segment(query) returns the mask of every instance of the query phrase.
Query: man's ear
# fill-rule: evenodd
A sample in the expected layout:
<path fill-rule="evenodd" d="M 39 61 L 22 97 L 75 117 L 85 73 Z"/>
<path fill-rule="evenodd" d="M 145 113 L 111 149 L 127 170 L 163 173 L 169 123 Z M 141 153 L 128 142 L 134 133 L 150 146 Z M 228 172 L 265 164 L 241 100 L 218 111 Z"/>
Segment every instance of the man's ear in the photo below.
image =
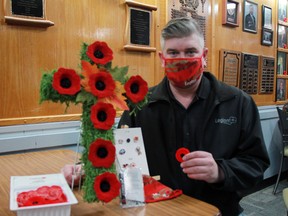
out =
<path fill-rule="evenodd" d="M 203 65 L 205 69 L 207 66 L 207 61 L 206 60 L 208 56 L 207 57 L 208 52 L 208 48 L 204 48 L 203 55 L 203 63 L 204 61 Z"/>
<path fill-rule="evenodd" d="M 164 67 L 165 67 L 165 63 L 163 58 L 163 54 L 160 50 L 158 53 L 158 57 L 159 56 L 161 62 L 161 66 Z"/>
<path fill-rule="evenodd" d="M 207 58 L 208 50 L 208 48 L 204 48 L 203 55 L 204 58 Z"/>

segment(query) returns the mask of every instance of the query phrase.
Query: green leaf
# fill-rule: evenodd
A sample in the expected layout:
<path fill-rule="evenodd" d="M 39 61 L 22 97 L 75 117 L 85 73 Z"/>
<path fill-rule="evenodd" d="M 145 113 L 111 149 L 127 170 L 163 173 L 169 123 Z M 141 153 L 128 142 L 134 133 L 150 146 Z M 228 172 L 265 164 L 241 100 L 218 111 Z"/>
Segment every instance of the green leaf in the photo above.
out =
<path fill-rule="evenodd" d="M 80 94 L 79 92 L 76 98 L 76 103 L 81 103 L 88 102 L 86 103 L 91 104 L 92 102 L 92 104 L 96 103 L 97 100 L 95 96 L 94 96 L 90 93 L 85 91 L 81 91 Z"/>
<path fill-rule="evenodd" d="M 88 44 L 83 42 L 82 45 L 80 52 L 80 58 L 81 62 L 82 60 L 92 63 L 90 64 L 94 64 L 92 60 L 88 57 L 86 53 L 89 45 Z M 80 67 L 81 69 L 83 68 L 81 67 Z"/>
<path fill-rule="evenodd" d="M 118 81 L 122 84 L 124 84 L 127 80 L 126 76 L 128 72 L 128 68 L 129 68 L 128 66 L 120 67 L 116 66 L 116 67 L 112 69 L 111 67 L 110 72 L 111 74 L 115 81 L 116 80 Z"/>

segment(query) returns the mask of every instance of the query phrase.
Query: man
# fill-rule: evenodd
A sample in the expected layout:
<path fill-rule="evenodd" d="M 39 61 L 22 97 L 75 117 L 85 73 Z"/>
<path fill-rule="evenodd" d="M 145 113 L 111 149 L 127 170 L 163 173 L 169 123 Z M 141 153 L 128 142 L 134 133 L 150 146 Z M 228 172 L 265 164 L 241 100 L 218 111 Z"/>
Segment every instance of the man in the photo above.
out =
<path fill-rule="evenodd" d="M 252 30 L 256 30 L 256 20 L 254 14 L 254 9 L 252 3 L 249 7 L 249 12 L 245 17 L 245 28 L 248 29 Z"/>
<path fill-rule="evenodd" d="M 184 194 L 194 197 L 217 206 L 224 216 L 232 216 L 241 214 L 242 209 L 239 205 L 241 190 L 252 188 L 262 180 L 264 172 L 269 165 L 269 160 L 263 139 L 258 110 L 252 98 L 243 91 L 220 82 L 211 74 L 203 71 L 206 64 L 205 58 L 208 51 L 204 46 L 204 39 L 200 28 L 194 20 L 189 18 L 178 18 L 168 22 L 162 32 L 161 43 L 162 51 L 159 55 L 166 74 L 161 83 L 150 89 L 149 103 L 140 110 L 135 117 L 124 111 L 118 126 L 126 125 L 132 127 L 141 127 L 142 131 L 149 170 L 151 176 L 160 176 L 160 182 L 173 189 L 181 189 Z M 181 163 L 176 160 L 175 155 L 176 151 L 183 147 L 189 149 L 189 153 L 184 156 Z M 72 166 L 66 168 L 66 178 L 72 174 Z"/>
<path fill-rule="evenodd" d="M 182 189 L 184 194 L 194 197 L 212 204 L 218 207 L 224 216 L 238 215 L 243 211 L 239 204 L 241 190 L 252 188 L 262 180 L 264 172 L 269 165 L 269 160 L 263 139 L 258 110 L 252 98 L 243 91 L 220 82 L 211 74 L 203 71 L 208 50 L 204 46 L 204 40 L 200 29 L 196 22 L 189 18 L 179 18 L 170 21 L 162 31 L 161 46 L 163 51 L 158 54 L 167 75 L 160 84 L 150 89 L 151 93 L 148 105 L 139 112 L 135 118 L 125 111 L 118 125 L 126 125 L 133 127 L 141 127 L 144 141 L 149 170 L 152 176 L 159 175 L 162 183 L 174 189 Z M 176 150 L 182 147 L 188 148 L 190 152 L 183 157 L 184 162 L 180 163 L 175 159 Z"/>

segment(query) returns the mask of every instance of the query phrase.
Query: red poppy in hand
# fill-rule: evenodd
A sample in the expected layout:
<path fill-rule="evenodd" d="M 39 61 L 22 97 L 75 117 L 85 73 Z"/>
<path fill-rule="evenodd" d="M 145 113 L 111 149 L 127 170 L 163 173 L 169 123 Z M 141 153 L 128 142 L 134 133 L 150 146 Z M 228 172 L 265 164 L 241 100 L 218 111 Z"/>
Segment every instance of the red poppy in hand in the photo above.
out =
<path fill-rule="evenodd" d="M 177 150 L 175 155 L 178 162 L 181 162 L 179 163 L 183 162 L 183 159 L 182 159 L 184 155 L 188 154 L 190 152 L 187 148 L 181 147 L 183 148 L 180 148 Z"/>

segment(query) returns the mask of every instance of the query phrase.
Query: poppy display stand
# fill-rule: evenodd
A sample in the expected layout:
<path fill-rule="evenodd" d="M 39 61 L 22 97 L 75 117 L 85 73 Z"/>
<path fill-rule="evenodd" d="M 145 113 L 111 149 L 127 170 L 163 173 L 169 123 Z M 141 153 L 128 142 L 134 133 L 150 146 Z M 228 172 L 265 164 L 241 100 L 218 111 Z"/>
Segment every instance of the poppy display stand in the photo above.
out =
<path fill-rule="evenodd" d="M 116 110 L 130 110 L 130 115 L 135 115 L 147 102 L 148 84 L 139 75 L 127 77 L 128 67 L 112 67 L 113 52 L 105 42 L 96 41 L 90 45 L 83 43 L 80 51 L 81 63 L 81 74 L 78 74 L 74 69 L 60 68 L 45 72 L 42 77 L 40 89 L 40 102 L 47 101 L 65 103 L 67 107 L 71 104 L 82 104 L 81 135 L 81 144 L 84 148 L 80 159 L 83 166 L 85 177 L 82 189 L 84 201 L 91 203 L 100 201 L 106 203 L 119 196 L 121 185 L 117 177 L 115 165 L 115 150 L 113 132 L 115 126 Z"/>

